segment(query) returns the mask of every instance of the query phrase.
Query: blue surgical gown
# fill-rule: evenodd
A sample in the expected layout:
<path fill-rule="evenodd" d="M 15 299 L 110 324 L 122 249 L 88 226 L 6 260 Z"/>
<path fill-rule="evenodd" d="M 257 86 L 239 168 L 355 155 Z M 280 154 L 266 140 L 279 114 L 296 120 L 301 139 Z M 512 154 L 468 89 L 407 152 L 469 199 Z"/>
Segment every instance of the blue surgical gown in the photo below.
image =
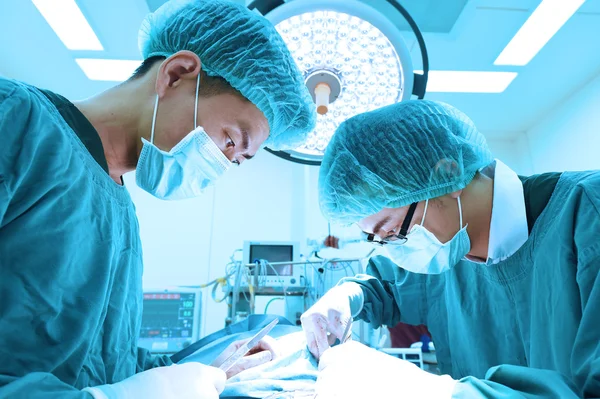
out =
<path fill-rule="evenodd" d="M 133 204 L 125 187 L 117 185 L 94 159 L 54 106 L 37 88 L 0 78 L 0 397 L 31 398 L 87 398 L 90 394 L 79 392 L 84 387 L 117 382 L 145 369 L 171 363 L 167 358 L 149 356 L 148 351 L 137 349 L 137 339 L 141 321 L 142 291 L 141 287 L 142 263 L 138 224 Z"/>
<path fill-rule="evenodd" d="M 436 345 L 436 353 L 441 371 L 459 380 L 452 398 L 600 398 L 600 173 L 596 172 L 562 173 L 547 205 L 535 222 L 528 240 L 513 256 L 495 265 L 483 265 L 464 260 L 447 272 L 439 275 L 414 274 L 399 268 L 385 257 L 371 259 L 366 274 L 344 280 L 357 282 L 362 288 L 365 304 L 358 317 L 372 323 L 375 328 L 383 324 L 393 326 L 399 321 L 415 325 L 425 324 L 431 332 Z"/>

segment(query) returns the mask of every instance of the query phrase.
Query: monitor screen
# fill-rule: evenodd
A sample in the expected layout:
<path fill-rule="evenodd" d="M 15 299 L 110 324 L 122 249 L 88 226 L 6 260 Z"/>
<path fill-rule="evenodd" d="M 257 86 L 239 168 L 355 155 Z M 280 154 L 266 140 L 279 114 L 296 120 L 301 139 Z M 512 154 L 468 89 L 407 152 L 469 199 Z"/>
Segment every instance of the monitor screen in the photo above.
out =
<path fill-rule="evenodd" d="M 159 338 L 163 339 L 184 338 L 190 339 L 193 335 L 193 330 L 195 299 L 195 293 L 159 293 L 144 293 L 144 297 L 142 321 L 141 333 L 140 338 Z"/>
<path fill-rule="evenodd" d="M 250 262 L 254 263 L 258 260 L 264 259 L 270 263 L 293 261 L 293 245 L 281 245 L 271 244 L 267 245 L 259 244 L 251 244 L 249 249 L 250 255 Z M 293 276 L 293 265 L 289 264 L 290 265 L 271 265 L 266 268 L 266 275 L 271 276 Z"/>

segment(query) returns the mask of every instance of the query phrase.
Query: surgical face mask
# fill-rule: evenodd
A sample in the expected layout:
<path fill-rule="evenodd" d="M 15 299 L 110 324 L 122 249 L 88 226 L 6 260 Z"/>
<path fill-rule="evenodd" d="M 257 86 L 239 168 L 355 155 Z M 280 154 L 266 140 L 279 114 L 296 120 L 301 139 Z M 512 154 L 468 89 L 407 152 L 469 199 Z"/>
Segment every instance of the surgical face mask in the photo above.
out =
<path fill-rule="evenodd" d="M 194 113 L 194 124 L 195 128 L 168 152 L 162 151 L 153 144 L 159 96 L 156 96 L 150 142 L 142 138 L 143 146 L 136 169 L 136 182 L 139 187 L 158 198 L 168 200 L 185 199 L 199 196 L 205 188 L 212 184 L 230 168 L 231 162 L 207 134 L 202 127 L 197 126 L 198 93 L 200 81 L 200 76 L 198 75 Z"/>
<path fill-rule="evenodd" d="M 387 248 L 390 258 L 399 266 L 411 272 L 425 274 L 439 274 L 448 270 L 453 267 L 467 255 L 470 250 L 470 241 L 467 231 L 467 226 L 463 226 L 461 202 L 457 197 L 460 219 L 460 224 L 458 233 L 447 243 L 441 243 L 434 234 L 429 231 L 423 226 L 428 206 L 428 201 L 426 202 L 423 217 L 420 225 L 414 225 L 407 237 L 406 244 L 399 246 L 388 245 Z"/>

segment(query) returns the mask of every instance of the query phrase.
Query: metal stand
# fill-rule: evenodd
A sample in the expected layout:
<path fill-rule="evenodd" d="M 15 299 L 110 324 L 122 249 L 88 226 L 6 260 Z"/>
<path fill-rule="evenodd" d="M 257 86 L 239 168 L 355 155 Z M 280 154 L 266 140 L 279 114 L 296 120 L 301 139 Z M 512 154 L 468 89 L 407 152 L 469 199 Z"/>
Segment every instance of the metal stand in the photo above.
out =
<path fill-rule="evenodd" d="M 360 263 L 363 258 L 354 258 L 350 259 L 332 259 L 324 261 L 269 262 L 270 266 L 287 265 L 310 265 L 312 273 L 305 273 L 303 285 L 290 287 L 276 286 L 259 286 L 260 279 L 253 273 L 252 277 L 252 286 L 241 286 L 242 275 L 248 276 L 247 270 L 256 270 L 256 264 L 252 263 L 238 266 L 238 270 L 235 274 L 235 282 L 233 290 L 228 293 L 229 304 L 227 317 L 225 321 L 226 326 L 241 320 L 256 312 L 256 302 L 257 298 L 269 297 L 275 299 L 280 296 L 285 302 L 285 314 L 281 315 L 297 325 L 300 325 L 300 317 L 328 288 L 324 287 L 322 276 L 327 265 L 348 264 L 355 262 Z M 315 282 L 318 278 L 321 282 L 320 289 L 315 289 Z M 361 336 L 363 335 L 361 326 Z"/>

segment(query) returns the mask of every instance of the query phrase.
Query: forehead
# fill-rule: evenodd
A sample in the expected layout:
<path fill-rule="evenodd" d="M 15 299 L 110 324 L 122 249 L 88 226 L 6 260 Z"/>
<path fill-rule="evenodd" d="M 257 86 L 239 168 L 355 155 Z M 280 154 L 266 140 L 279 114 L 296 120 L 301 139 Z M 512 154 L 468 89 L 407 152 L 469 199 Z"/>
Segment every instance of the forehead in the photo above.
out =
<path fill-rule="evenodd" d="M 218 115 L 220 122 L 247 132 L 250 137 L 251 145 L 260 145 L 268 138 L 270 129 L 268 121 L 264 114 L 260 111 L 256 105 L 239 95 L 229 93 L 226 93 L 214 96 L 215 106 L 211 109 L 213 118 Z"/>

